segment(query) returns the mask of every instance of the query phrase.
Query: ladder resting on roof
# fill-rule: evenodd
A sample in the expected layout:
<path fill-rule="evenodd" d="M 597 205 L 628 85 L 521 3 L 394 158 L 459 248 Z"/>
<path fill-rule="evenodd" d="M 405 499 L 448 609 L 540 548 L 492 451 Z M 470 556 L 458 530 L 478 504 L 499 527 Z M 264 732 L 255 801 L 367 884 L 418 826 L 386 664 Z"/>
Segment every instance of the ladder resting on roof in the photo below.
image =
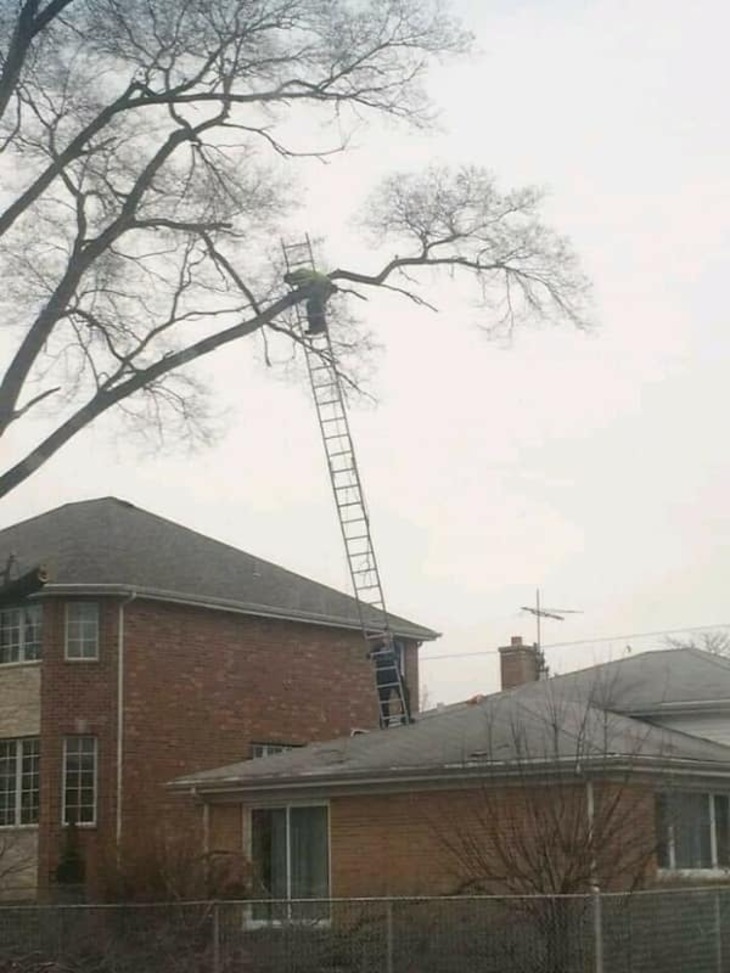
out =
<path fill-rule="evenodd" d="M 348 421 L 341 380 L 327 327 L 315 334 L 306 334 L 304 327 L 306 318 L 301 302 L 296 305 L 296 326 L 304 348 L 310 382 L 357 607 L 359 621 L 374 668 L 381 728 L 411 722 L 409 698 L 403 670 L 404 656 L 391 631 L 359 472 Z M 302 243 L 282 245 L 288 275 L 300 269 L 315 270 L 311 241 L 307 237 Z M 396 703 L 395 712 L 391 712 L 392 701 Z"/>

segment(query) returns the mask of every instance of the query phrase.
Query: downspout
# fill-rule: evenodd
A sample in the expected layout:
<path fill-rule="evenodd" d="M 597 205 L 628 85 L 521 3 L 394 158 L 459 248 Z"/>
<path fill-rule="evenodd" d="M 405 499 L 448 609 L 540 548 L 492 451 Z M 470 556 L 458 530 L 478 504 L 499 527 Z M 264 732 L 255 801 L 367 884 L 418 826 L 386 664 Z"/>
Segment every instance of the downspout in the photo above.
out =
<path fill-rule="evenodd" d="M 124 608 L 137 598 L 136 590 L 132 590 L 128 597 L 120 602 L 118 607 L 117 684 L 117 744 L 116 767 L 116 807 L 115 840 L 117 864 L 120 864 L 123 817 L 122 812 L 123 790 L 124 729 L 124 685 L 125 663 L 125 619 Z"/>

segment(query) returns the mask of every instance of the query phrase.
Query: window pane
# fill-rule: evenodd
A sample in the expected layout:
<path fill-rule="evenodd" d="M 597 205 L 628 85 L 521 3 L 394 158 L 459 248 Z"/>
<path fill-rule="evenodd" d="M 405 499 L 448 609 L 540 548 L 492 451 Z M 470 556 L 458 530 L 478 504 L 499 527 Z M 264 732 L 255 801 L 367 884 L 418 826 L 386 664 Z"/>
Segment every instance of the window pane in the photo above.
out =
<path fill-rule="evenodd" d="M 98 604 L 91 602 L 69 602 L 66 607 L 66 659 L 98 659 L 98 630 L 99 626 L 98 609 Z"/>
<path fill-rule="evenodd" d="M 657 863 L 659 868 L 671 868 L 670 851 L 670 812 L 667 795 L 661 794 L 657 794 L 655 804 L 655 818 L 657 849 Z"/>
<path fill-rule="evenodd" d="M 17 608 L 0 610 L 0 664 L 7 664 L 20 661 L 20 613 Z"/>
<path fill-rule="evenodd" d="M 0 826 L 10 826 L 16 824 L 17 780 L 16 760 L 17 748 L 17 742 L 13 740 L 0 741 Z"/>
<path fill-rule="evenodd" d="M 327 807 L 293 807 L 290 812 L 291 898 L 327 898 L 329 891 L 329 877 Z M 292 918 L 322 918 L 328 915 L 328 903 L 313 903 L 309 906 L 300 903 L 292 906 Z"/>
<path fill-rule="evenodd" d="M 23 740 L 19 756 L 21 763 L 21 787 L 20 824 L 34 824 L 38 822 L 39 810 L 39 782 L 40 746 L 38 740 Z"/>
<path fill-rule="evenodd" d="M 254 809 L 251 814 L 252 832 L 252 859 L 257 882 L 256 895 L 264 898 L 287 899 L 286 808 L 275 809 Z M 254 919 L 271 919 L 276 917 L 269 905 L 256 905 L 254 909 Z"/>
<path fill-rule="evenodd" d="M 717 855 L 717 865 L 725 867 L 730 865 L 730 816 L 728 808 L 728 797 L 724 795 L 714 795 L 715 824 Z"/>
<path fill-rule="evenodd" d="M 67 737 L 65 743 L 64 768 L 64 823 L 94 824 L 96 820 L 96 737 Z"/>
<path fill-rule="evenodd" d="M 706 794 L 679 794 L 671 796 L 671 821 L 674 838 L 675 868 L 712 868 L 710 826 L 710 797 Z"/>
<path fill-rule="evenodd" d="M 251 743 L 251 759 L 266 757 L 294 749 L 300 745 L 294 744 L 272 743 Z"/>
<path fill-rule="evenodd" d="M 24 606 L 0 610 L 0 664 L 7 664 L 39 659 L 41 655 L 42 627 L 42 606 L 37 603 Z"/>
<path fill-rule="evenodd" d="M 25 606 L 22 610 L 23 638 L 23 652 L 25 660 L 33 660 L 41 658 L 42 640 L 42 606 L 37 604 Z"/>
<path fill-rule="evenodd" d="M 0 741 L 0 826 L 14 826 L 37 823 L 39 802 L 39 741 L 35 739 L 14 739 Z"/>

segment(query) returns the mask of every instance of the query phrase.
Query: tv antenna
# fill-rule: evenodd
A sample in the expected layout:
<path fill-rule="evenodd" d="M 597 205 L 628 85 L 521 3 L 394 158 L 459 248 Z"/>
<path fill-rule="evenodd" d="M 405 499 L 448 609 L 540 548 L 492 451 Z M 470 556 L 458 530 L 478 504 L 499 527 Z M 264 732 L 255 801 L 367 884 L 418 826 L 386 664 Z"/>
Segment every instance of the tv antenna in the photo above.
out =
<path fill-rule="evenodd" d="M 537 588 L 535 595 L 535 602 L 534 606 L 521 606 L 521 610 L 532 614 L 536 620 L 536 645 L 539 652 L 542 648 L 542 636 L 541 625 L 542 619 L 547 619 L 563 621 L 565 615 L 581 613 L 583 611 L 574 609 L 546 608 L 541 604 L 540 588 Z"/>

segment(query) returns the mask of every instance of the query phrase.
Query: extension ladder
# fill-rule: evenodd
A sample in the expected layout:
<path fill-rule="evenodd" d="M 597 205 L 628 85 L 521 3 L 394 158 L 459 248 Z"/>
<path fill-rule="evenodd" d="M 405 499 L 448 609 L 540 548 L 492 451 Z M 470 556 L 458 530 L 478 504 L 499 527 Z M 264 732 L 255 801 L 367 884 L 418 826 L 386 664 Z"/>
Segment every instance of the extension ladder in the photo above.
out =
<path fill-rule="evenodd" d="M 407 686 L 404 679 L 402 653 L 391 631 L 371 534 L 370 525 L 348 420 L 340 375 L 327 328 L 315 335 L 305 334 L 306 317 L 301 302 L 295 306 L 297 332 L 304 348 L 310 382 L 357 607 L 360 626 L 374 666 L 381 728 L 410 723 L 411 717 Z M 303 268 L 315 270 L 311 241 L 308 236 L 303 243 L 282 246 L 287 273 Z M 390 712 L 394 700 L 397 712 Z"/>

